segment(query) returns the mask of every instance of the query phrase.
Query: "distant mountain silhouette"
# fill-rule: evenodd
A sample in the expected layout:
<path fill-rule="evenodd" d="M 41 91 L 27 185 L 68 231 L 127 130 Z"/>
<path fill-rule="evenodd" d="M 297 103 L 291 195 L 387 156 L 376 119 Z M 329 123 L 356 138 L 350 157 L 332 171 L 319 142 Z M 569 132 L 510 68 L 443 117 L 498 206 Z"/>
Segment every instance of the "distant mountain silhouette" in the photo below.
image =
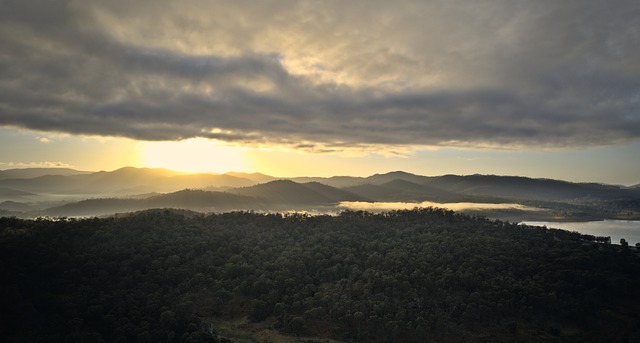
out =
<path fill-rule="evenodd" d="M 450 175 L 427 177 L 400 171 L 383 174 L 376 174 L 363 179 L 363 183 L 356 186 L 346 187 L 344 189 L 366 197 L 411 200 L 408 198 L 430 200 L 437 199 L 462 201 L 482 199 L 496 201 L 511 199 L 545 201 L 556 201 L 571 200 L 589 197 L 604 199 L 611 199 L 635 197 L 640 196 L 638 192 L 625 187 L 592 183 L 575 183 L 564 181 L 548 179 L 536 179 L 524 177 L 487 175 L 470 175 L 464 176 Z"/>
<path fill-rule="evenodd" d="M 41 214 L 52 216 L 90 216 L 135 211 L 154 208 L 170 208 L 187 209 L 206 212 L 215 212 L 237 210 L 272 210 L 295 209 L 301 206 L 318 206 L 338 203 L 342 201 L 361 201 L 366 199 L 349 192 L 318 183 L 299 184 L 288 180 L 277 180 L 255 186 L 232 189 L 227 192 L 217 192 L 185 189 L 181 191 L 142 198 L 111 198 L 91 199 L 74 202 L 44 210 Z"/>
<path fill-rule="evenodd" d="M 187 209 L 207 208 L 211 210 L 217 210 L 222 209 L 226 210 L 235 209 L 249 209 L 264 206 L 261 202 L 254 198 L 240 195 L 223 192 L 213 192 L 198 190 L 183 190 L 177 192 L 148 198 L 143 200 L 144 204 L 151 207 L 171 207 Z"/>
<path fill-rule="evenodd" d="M 370 185 L 380 185 L 391 181 L 398 180 L 409 181 L 418 184 L 423 184 L 429 177 L 417 175 L 401 171 L 392 172 L 381 174 L 375 174 L 367 177 L 335 176 L 326 178 L 316 177 L 301 177 L 291 178 L 290 180 L 301 183 L 312 182 L 318 182 L 338 188 L 344 188 L 369 184 Z"/>
<path fill-rule="evenodd" d="M 270 182 L 248 187 L 232 189 L 229 192 L 257 198 L 273 203 L 282 204 L 295 204 L 318 205 L 336 203 L 341 201 L 354 200 L 362 200 L 362 198 L 349 192 L 316 182 L 304 183 L 297 183 L 290 180 L 276 180 Z"/>
<path fill-rule="evenodd" d="M 5 201 L 0 203 L 0 209 L 9 211 L 24 212 L 29 211 L 33 208 L 32 207 L 26 204 L 20 202 L 10 201 Z"/>
<path fill-rule="evenodd" d="M 166 187 L 167 187 L 171 190 L 176 190 L 188 188 L 222 187 L 224 188 L 233 187 L 241 187 L 254 185 L 258 182 L 248 179 L 225 174 L 220 175 L 218 174 L 191 174 L 189 175 L 181 175 L 172 177 L 162 181 Z"/>
<path fill-rule="evenodd" d="M 367 183 L 366 182 L 365 178 L 360 177 L 344 176 L 335 176 L 331 177 L 299 177 L 289 178 L 289 180 L 299 183 L 305 183 L 316 182 L 331 186 L 337 188 L 343 188 L 363 184 Z"/>
<path fill-rule="evenodd" d="M 330 208 L 343 201 L 381 202 L 462 202 L 515 203 L 544 208 L 568 215 L 602 218 L 614 216 L 628 218 L 640 216 L 640 185 L 629 187 L 592 183 L 576 183 L 564 181 L 513 176 L 481 175 L 458 175 L 424 176 L 398 171 L 364 177 L 339 176 L 326 178 L 306 177 L 280 179 L 260 173 L 190 174 L 163 169 L 125 167 L 117 170 L 88 173 L 55 169 L 58 175 L 39 175 L 52 172 L 48 169 L 10 170 L 11 178 L 0 178 L 0 202 L 6 202 L 5 207 L 0 207 L 3 212 L 14 211 L 29 213 L 33 215 L 94 215 L 166 207 L 207 211 L 250 210 L 276 210 Z M 27 210 L 51 207 L 51 202 L 75 201 L 51 208 L 41 213 Z"/>
<path fill-rule="evenodd" d="M 384 184 L 392 181 L 399 180 L 411 182 L 415 184 L 419 184 L 424 185 L 429 179 L 429 177 L 417 175 L 401 171 L 395 171 L 387 173 L 383 174 L 375 174 L 366 178 L 366 182 L 371 184 L 378 185 Z"/>
<path fill-rule="evenodd" d="M 143 201 L 139 199 L 104 198 L 106 199 L 89 199 L 50 208 L 40 212 L 37 215 L 60 216 L 98 216 L 124 212 L 128 212 L 137 211 L 145 209 Z"/>
<path fill-rule="evenodd" d="M 521 199 L 543 201 L 552 201 L 569 200 L 590 197 L 605 199 L 634 196 L 633 193 L 623 187 L 590 183 L 574 183 L 563 181 L 547 179 L 535 179 L 523 177 L 487 175 L 472 175 L 468 176 L 446 175 L 438 177 L 427 178 L 426 185 L 456 193 L 468 195 L 497 197 L 508 199 Z"/>
<path fill-rule="evenodd" d="M 320 195 L 329 200 L 330 203 L 335 203 L 343 201 L 363 201 L 367 200 L 366 198 L 353 193 L 343 189 L 339 189 L 334 187 L 317 182 L 302 183 L 304 187 L 315 192 Z"/>
<path fill-rule="evenodd" d="M 359 185 L 342 188 L 345 190 L 361 196 L 369 201 L 403 201 L 397 195 L 398 191 L 385 187 L 377 185 L 369 184 L 363 184 Z"/>
<path fill-rule="evenodd" d="M 36 194 L 24 191 L 7 188 L 2 187 L 1 189 L 0 187 L 0 196 L 32 196 L 36 195 Z"/>
<path fill-rule="evenodd" d="M 247 179 L 255 182 L 256 183 L 263 183 L 275 180 L 279 179 L 278 178 L 271 176 L 259 173 L 251 173 L 233 172 L 229 172 L 222 175 L 227 175 L 232 176 L 238 178 Z"/>
<path fill-rule="evenodd" d="M 183 190 L 177 192 L 155 196 L 144 199 L 112 198 L 100 199 L 91 199 L 70 203 L 45 210 L 42 214 L 53 216 L 94 216 L 110 214 L 122 212 L 128 212 L 156 208 L 168 208 L 187 209 L 208 212 L 212 212 L 238 210 L 246 210 L 263 207 L 265 205 L 255 198 L 220 192 L 210 192 L 198 190 Z"/>
<path fill-rule="evenodd" d="M 0 179 L 28 179 L 48 175 L 61 175 L 65 176 L 87 174 L 92 172 L 80 171 L 68 168 L 17 168 L 15 169 L 0 170 Z"/>
<path fill-rule="evenodd" d="M 20 190 L 12 189 L 13 188 L 0 187 L 0 201 L 21 201 L 34 200 L 37 196 L 37 194 Z"/>
<path fill-rule="evenodd" d="M 159 169 L 126 167 L 111 172 L 103 171 L 88 174 L 70 175 L 46 175 L 28 179 L 22 178 L 4 179 L 0 180 L 0 188 L 3 187 L 30 192 L 66 194 L 85 194 L 102 195 L 129 194 L 151 192 L 169 192 L 188 188 L 221 187 L 237 187 L 253 185 L 257 182 L 229 175 L 209 174 L 190 174 L 180 173 L 166 169 Z"/>
<path fill-rule="evenodd" d="M 463 198 L 463 196 L 441 189 L 424 185 L 401 179 L 395 179 L 381 184 L 371 184 L 369 183 L 345 188 L 343 189 L 373 201 L 421 202 L 426 200 L 440 202 L 453 201 Z M 379 182 L 386 180 L 382 176 L 370 181 Z"/>

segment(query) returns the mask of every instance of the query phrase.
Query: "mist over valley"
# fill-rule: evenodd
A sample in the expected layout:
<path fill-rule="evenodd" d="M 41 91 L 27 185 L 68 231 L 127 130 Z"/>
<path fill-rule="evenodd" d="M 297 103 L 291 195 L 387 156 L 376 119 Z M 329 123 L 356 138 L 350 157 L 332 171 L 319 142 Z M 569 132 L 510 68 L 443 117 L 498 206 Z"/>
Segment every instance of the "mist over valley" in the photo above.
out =
<path fill-rule="evenodd" d="M 592 183 L 575 183 L 558 180 L 489 175 L 465 175 L 422 176 L 399 171 L 362 177 L 339 176 L 324 178 L 309 177 L 279 178 L 258 173 L 190 174 L 163 169 L 125 167 L 109 172 L 83 172 L 66 169 L 17 169 L 0 171 L 0 210 L 2 214 L 27 218 L 42 216 L 65 217 L 79 217 L 98 216 L 156 208 L 169 208 L 186 209 L 205 213 L 236 211 L 306 211 L 310 213 L 337 213 L 343 210 L 385 211 L 418 207 L 438 207 L 495 218 L 517 221 L 530 220 L 553 220 L 576 221 L 610 219 L 637 219 L 640 215 L 640 188 Z"/>

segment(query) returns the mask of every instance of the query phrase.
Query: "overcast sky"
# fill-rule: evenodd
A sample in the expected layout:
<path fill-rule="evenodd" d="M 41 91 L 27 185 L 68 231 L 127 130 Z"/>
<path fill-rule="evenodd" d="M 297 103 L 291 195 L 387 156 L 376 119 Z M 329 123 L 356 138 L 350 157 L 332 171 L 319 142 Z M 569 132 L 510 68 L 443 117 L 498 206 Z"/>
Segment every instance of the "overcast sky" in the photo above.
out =
<path fill-rule="evenodd" d="M 56 141 L 47 134 L 75 137 L 109 137 L 134 141 L 176 141 L 199 137 L 245 149 L 279 149 L 292 155 L 292 169 L 297 155 L 306 160 L 355 157 L 354 163 L 396 163 L 398 157 L 411 164 L 447 163 L 437 157 L 452 151 L 468 160 L 520 152 L 519 159 L 538 156 L 539 161 L 615 157 L 619 166 L 580 177 L 627 183 L 640 182 L 640 35 L 640 2 L 636 0 L 537 0 L 447 1 L 441 0 L 369 1 L 97 1 L 3 0 L 0 9 L 0 125 L 8 143 L 10 134 L 23 140 Z M 493 159 L 494 170 L 478 162 L 477 171 L 505 174 L 510 171 L 502 157 Z M 18 157 L 3 148 L 0 163 L 17 165 Z M 576 166 L 565 162 L 563 174 L 547 175 L 566 178 Z M 32 163 L 45 162 L 34 156 Z M 31 163 L 21 155 L 21 163 Z"/>

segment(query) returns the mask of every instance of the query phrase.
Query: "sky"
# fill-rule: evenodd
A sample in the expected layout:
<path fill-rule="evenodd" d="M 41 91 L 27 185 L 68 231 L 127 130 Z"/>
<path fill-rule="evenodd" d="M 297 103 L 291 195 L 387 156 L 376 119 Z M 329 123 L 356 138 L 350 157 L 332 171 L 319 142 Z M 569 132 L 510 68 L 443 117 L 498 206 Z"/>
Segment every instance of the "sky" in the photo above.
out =
<path fill-rule="evenodd" d="M 189 0 L 182 1 L 2 0 L 0 16 L 0 169 L 45 166 L 57 166 L 88 170 L 112 170 L 124 166 L 159 167 L 196 172 L 257 171 L 278 176 L 365 175 L 400 170 L 426 175 L 475 174 L 515 175 L 631 185 L 640 183 L 640 3 L 636 0 L 606 0 L 526 1 L 522 0 L 278 1 L 241 1 Z"/>

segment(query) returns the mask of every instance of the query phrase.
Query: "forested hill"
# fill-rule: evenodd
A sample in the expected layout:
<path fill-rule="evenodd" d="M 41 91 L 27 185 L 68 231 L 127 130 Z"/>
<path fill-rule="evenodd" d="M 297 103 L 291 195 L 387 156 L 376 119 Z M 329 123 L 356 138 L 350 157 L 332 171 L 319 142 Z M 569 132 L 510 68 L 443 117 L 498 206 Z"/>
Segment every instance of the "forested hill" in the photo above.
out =
<path fill-rule="evenodd" d="M 346 212 L 336 216 L 261 214 L 239 212 L 210 215 L 171 210 L 152 210 L 119 217 L 48 221 L 0 218 L 0 341 L 243 342 L 219 324 L 246 317 L 251 323 L 264 323 L 287 335 L 337 339 L 350 342 L 639 342 L 640 338 L 640 259 L 635 248 L 599 243 L 607 239 L 536 227 L 529 227 L 467 216 L 439 209 L 424 209 L 386 213 Z"/>

